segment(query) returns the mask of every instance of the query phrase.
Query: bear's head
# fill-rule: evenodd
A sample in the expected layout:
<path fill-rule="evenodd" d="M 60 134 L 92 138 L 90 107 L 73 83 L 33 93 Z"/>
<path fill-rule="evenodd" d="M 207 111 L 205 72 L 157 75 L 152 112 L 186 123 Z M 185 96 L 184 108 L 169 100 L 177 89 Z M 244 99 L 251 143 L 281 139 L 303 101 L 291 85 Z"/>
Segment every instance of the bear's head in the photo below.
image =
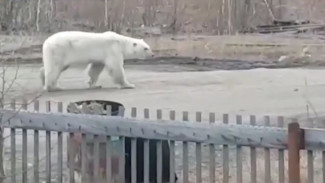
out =
<path fill-rule="evenodd" d="M 154 57 L 154 54 L 150 46 L 142 39 L 133 39 L 130 45 L 128 45 L 129 48 L 127 49 L 131 52 L 129 52 L 129 57 L 133 58 L 134 59 L 143 59 L 150 58 Z"/>

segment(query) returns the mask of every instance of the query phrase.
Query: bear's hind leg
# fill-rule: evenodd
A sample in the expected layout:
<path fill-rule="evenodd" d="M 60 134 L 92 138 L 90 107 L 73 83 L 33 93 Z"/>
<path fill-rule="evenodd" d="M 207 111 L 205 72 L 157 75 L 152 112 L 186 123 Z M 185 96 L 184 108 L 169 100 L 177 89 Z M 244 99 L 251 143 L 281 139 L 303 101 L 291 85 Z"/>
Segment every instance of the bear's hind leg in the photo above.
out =
<path fill-rule="evenodd" d="M 57 86 L 57 81 L 62 71 L 61 69 L 57 67 L 55 67 L 51 68 L 48 72 L 45 72 L 45 81 L 44 90 L 50 91 L 48 92 L 63 90 Z"/>
<path fill-rule="evenodd" d="M 100 74 L 105 66 L 103 63 L 93 63 L 89 65 L 91 66 L 90 67 L 88 73 L 89 78 L 88 82 L 89 88 L 101 88 L 100 84 L 99 86 L 95 86 L 96 83 Z"/>

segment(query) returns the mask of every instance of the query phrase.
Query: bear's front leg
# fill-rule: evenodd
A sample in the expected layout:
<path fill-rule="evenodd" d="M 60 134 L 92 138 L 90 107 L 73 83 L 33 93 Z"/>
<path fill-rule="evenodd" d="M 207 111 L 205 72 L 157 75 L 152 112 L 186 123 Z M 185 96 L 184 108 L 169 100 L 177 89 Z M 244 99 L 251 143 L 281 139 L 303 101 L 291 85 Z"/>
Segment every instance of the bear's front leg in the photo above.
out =
<path fill-rule="evenodd" d="M 44 77 L 45 81 L 44 84 L 43 89 L 49 92 L 53 92 L 62 90 L 63 89 L 57 86 L 57 81 L 61 73 L 61 69 L 57 66 L 53 65 L 52 68 L 45 70 L 45 79 Z"/>
<path fill-rule="evenodd" d="M 123 60 L 120 62 L 116 63 L 112 63 L 108 65 L 106 65 L 106 67 L 109 73 L 113 79 L 116 84 L 119 84 L 121 89 L 131 89 L 135 88 L 135 85 L 131 83 L 128 82 L 126 78 L 125 73 L 123 66 Z"/>

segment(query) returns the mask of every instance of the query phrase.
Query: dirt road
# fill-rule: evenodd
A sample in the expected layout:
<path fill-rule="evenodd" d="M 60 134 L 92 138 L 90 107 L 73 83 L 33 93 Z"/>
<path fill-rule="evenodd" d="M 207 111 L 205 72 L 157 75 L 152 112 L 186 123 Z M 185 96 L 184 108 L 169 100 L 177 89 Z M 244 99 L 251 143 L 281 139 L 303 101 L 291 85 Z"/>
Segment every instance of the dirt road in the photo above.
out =
<path fill-rule="evenodd" d="M 69 70 L 62 74 L 58 84 L 66 89 L 60 92 L 50 93 L 43 93 L 40 100 L 50 100 L 67 102 L 84 99 L 94 99 L 111 100 L 120 102 L 127 107 L 133 107 L 161 109 L 173 109 L 179 111 L 187 110 L 192 111 L 212 112 L 223 113 L 258 114 L 289 115 L 299 114 L 305 112 L 307 102 L 312 104 L 315 110 L 320 113 L 324 110 L 325 104 L 325 98 L 322 96 L 325 91 L 325 80 L 321 78 L 325 75 L 325 70 L 321 69 L 260 69 L 233 71 L 211 71 L 201 72 L 197 71 L 181 72 L 183 66 L 177 65 L 165 65 L 164 67 L 145 65 L 139 66 L 127 66 L 126 73 L 129 80 L 136 85 L 136 89 L 127 89 L 121 90 L 114 88 L 110 79 L 104 71 L 101 75 L 98 84 L 103 86 L 103 89 L 86 89 L 87 86 L 86 81 L 88 77 L 85 71 L 76 69 Z M 39 69 L 40 65 L 33 64 L 20 66 L 17 79 L 14 85 L 15 91 L 10 92 L 12 96 L 20 96 L 26 93 L 34 95 L 42 92 L 39 76 Z M 7 71 L 8 75 L 14 75 L 16 68 L 11 66 Z M 28 96 L 32 99 L 32 95 Z"/>

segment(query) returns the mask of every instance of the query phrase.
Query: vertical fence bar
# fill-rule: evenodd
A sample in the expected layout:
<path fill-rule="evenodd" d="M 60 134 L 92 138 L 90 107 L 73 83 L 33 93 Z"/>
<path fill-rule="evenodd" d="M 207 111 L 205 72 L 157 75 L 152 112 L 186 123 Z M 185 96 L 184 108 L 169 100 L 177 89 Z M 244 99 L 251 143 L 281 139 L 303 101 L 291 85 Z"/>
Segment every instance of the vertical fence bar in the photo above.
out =
<path fill-rule="evenodd" d="M 201 183 L 202 181 L 202 144 L 200 143 L 196 143 L 196 183 Z M 201 112 L 197 112 L 196 115 L 196 121 L 200 123 L 202 120 L 202 114 Z"/>
<path fill-rule="evenodd" d="M 170 174 L 169 172 L 170 178 L 169 176 L 170 183 L 174 183 L 175 181 L 175 141 L 170 141 Z M 176 119 L 175 116 L 175 111 L 170 111 L 170 115 L 169 116 L 170 120 L 174 120 Z"/>
<path fill-rule="evenodd" d="M 131 183 L 136 183 L 137 181 L 137 140 L 136 138 L 132 138 L 131 141 Z M 132 118 L 136 118 L 137 114 L 137 110 L 134 106 L 131 110 L 131 116 Z"/>
<path fill-rule="evenodd" d="M 33 171 L 34 177 L 34 183 L 39 183 L 39 132 L 38 130 L 34 130 L 34 173 Z M 39 110 L 39 102 L 38 100 L 34 102 L 34 111 L 38 112 Z"/>
<path fill-rule="evenodd" d="M 58 152 L 57 161 L 58 166 L 57 171 L 57 181 L 58 183 L 62 183 L 63 181 L 63 139 L 62 132 L 58 132 L 57 136 L 58 142 L 58 150 L 57 148 Z M 58 112 L 61 113 L 63 112 L 63 104 L 64 103 L 60 102 L 58 104 Z"/>
<path fill-rule="evenodd" d="M 157 142 L 157 183 L 162 183 L 162 142 L 163 141 L 159 140 Z"/>
<path fill-rule="evenodd" d="M 27 183 L 28 181 L 28 176 L 27 172 L 28 174 L 27 157 L 27 129 L 23 129 L 22 132 L 22 181 L 23 183 Z M 23 110 L 27 110 L 27 100 L 25 99 L 23 99 L 22 108 Z"/>
<path fill-rule="evenodd" d="M 188 183 L 189 181 L 188 177 L 189 175 L 189 171 L 188 173 L 189 169 L 188 156 L 188 142 L 184 141 L 183 142 L 183 183 Z M 183 121 L 188 121 L 188 112 L 183 112 Z"/>
<path fill-rule="evenodd" d="M 157 183 L 162 183 L 162 142 L 161 140 L 157 140 L 157 165 L 156 169 L 157 173 Z M 157 120 L 161 120 L 162 118 L 162 110 L 158 109 L 160 110 L 157 110 Z"/>
<path fill-rule="evenodd" d="M 298 123 L 290 123 L 288 126 L 288 134 L 289 132 L 288 139 L 288 145 L 289 161 L 288 165 L 289 175 L 289 183 L 300 183 L 300 145 L 302 137 L 300 132 L 301 130 Z"/>
<path fill-rule="evenodd" d="M 11 183 L 16 183 L 16 137 L 15 139 L 16 135 L 16 130 L 13 128 L 11 128 L 11 135 L 10 133 L 11 141 Z M 13 98 L 11 101 L 11 109 L 16 110 L 16 102 Z"/>
<path fill-rule="evenodd" d="M 121 153 L 119 159 L 119 170 L 120 180 L 121 182 L 125 182 L 125 137 L 120 136 L 119 139 L 119 140 L 121 147 Z M 124 111 L 125 111 L 124 107 L 120 106 L 119 109 L 118 116 L 124 116 Z"/>
<path fill-rule="evenodd" d="M 149 141 L 150 140 L 146 139 L 144 141 L 144 183 L 149 183 L 149 162 L 150 164 L 149 159 L 149 155 L 150 157 L 149 150 Z M 144 117 L 145 119 L 149 119 L 149 109 L 144 109 Z"/>
<path fill-rule="evenodd" d="M 279 149 L 278 152 L 279 171 L 278 176 L 279 174 L 279 182 L 282 183 L 280 182 L 285 182 L 285 173 L 284 156 L 284 151 L 283 149 Z M 284 127 L 284 118 L 282 117 L 278 117 L 278 127 Z"/>
<path fill-rule="evenodd" d="M 237 167 L 236 172 L 237 183 L 241 183 L 243 182 L 242 165 L 242 148 L 241 146 L 237 146 L 236 149 L 236 163 Z M 238 115 L 236 117 L 236 123 L 239 125 L 243 124 L 242 123 L 242 116 Z"/>
<path fill-rule="evenodd" d="M 96 135 L 94 137 L 94 167 L 93 171 L 94 179 L 95 182 L 99 182 L 100 181 L 99 177 L 100 167 L 100 158 L 99 141 L 99 137 L 100 136 Z M 124 166 L 123 167 L 124 169 Z"/>
<path fill-rule="evenodd" d="M 51 133 L 50 131 L 46 131 L 46 183 L 51 183 Z M 46 112 L 51 112 L 51 105 L 50 101 L 47 101 L 46 104 Z"/>
<path fill-rule="evenodd" d="M 137 181 L 137 140 L 136 138 L 132 138 L 131 141 L 131 183 L 136 183 Z"/>
<path fill-rule="evenodd" d="M 112 158 L 111 160 L 112 155 L 111 146 L 112 148 L 111 143 L 111 136 L 107 136 L 106 139 L 106 182 L 109 183 L 113 181 L 112 172 Z M 111 105 L 107 105 L 106 108 L 107 116 L 111 116 L 112 112 L 112 107 Z"/>
<path fill-rule="evenodd" d="M 251 172 L 251 183 L 257 183 L 257 172 L 256 155 L 256 148 L 254 147 L 250 147 L 250 156 Z M 250 124 L 252 125 L 256 125 L 256 117 L 253 115 L 251 115 L 250 118 Z"/>
<path fill-rule="evenodd" d="M 68 160 L 69 166 L 69 183 L 75 183 L 74 171 L 75 169 L 75 151 L 74 147 L 75 147 L 73 143 L 74 133 L 69 133 L 69 145 L 70 147 L 68 152 L 69 154 L 69 162 Z"/>
<path fill-rule="evenodd" d="M 88 177 L 89 179 L 88 175 L 88 171 L 89 172 L 87 168 L 88 167 L 87 158 L 87 149 L 86 134 L 82 134 L 81 151 L 81 177 L 82 175 L 81 179 L 82 183 L 87 183 L 89 182 Z"/>
<path fill-rule="evenodd" d="M 209 144 L 209 182 L 211 183 L 215 183 L 215 145 L 213 144 Z M 210 113 L 209 116 L 209 123 L 211 124 L 215 122 L 215 113 Z"/>
<path fill-rule="evenodd" d="M 229 149 L 228 145 L 223 145 L 223 183 L 228 183 L 229 181 Z M 228 124 L 229 122 L 229 118 L 228 114 L 224 114 L 223 117 L 223 122 L 224 124 Z"/>
<path fill-rule="evenodd" d="M 107 116 L 111 116 L 112 114 L 112 106 L 111 105 L 107 105 L 106 108 L 106 114 Z"/>
<path fill-rule="evenodd" d="M 270 153 L 270 149 L 268 148 L 264 148 L 265 162 L 265 183 L 270 183 L 272 182 L 271 177 L 271 164 Z M 270 118 L 269 116 L 265 116 L 264 119 L 264 125 L 266 126 L 270 126 Z"/>
<path fill-rule="evenodd" d="M 325 182 L 325 151 L 322 151 L 322 166 L 323 178 L 323 182 Z"/>
<path fill-rule="evenodd" d="M 108 183 L 112 182 L 112 173 L 111 158 L 112 155 L 111 146 L 112 148 L 111 143 L 111 137 L 109 136 L 107 136 L 106 141 L 106 182 Z"/>
<path fill-rule="evenodd" d="M 314 162 L 313 164 L 314 157 L 313 150 L 307 150 L 307 171 L 308 183 L 314 183 Z M 312 128 L 314 128 L 314 123 L 310 123 L 312 124 Z"/>

